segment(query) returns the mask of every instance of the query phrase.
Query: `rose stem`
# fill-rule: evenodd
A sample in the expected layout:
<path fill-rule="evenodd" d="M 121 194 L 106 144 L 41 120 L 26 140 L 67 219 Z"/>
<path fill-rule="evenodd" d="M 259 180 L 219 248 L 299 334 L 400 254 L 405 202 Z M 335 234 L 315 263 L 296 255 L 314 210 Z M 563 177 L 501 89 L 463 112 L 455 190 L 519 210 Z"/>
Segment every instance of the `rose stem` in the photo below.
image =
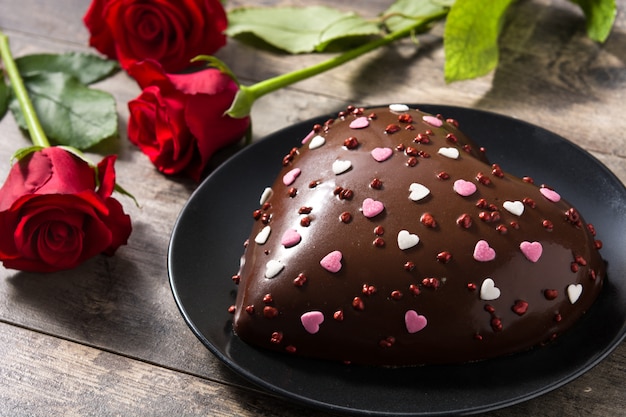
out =
<path fill-rule="evenodd" d="M 4 62 L 5 70 L 8 76 L 14 93 L 18 101 L 29 131 L 32 143 L 36 146 L 49 147 L 50 143 L 40 123 L 18 69 L 16 65 L 10 50 L 8 37 L 0 30 L 0 56 Z"/>
<path fill-rule="evenodd" d="M 309 67 L 305 68 L 264 80 L 250 86 L 240 86 L 240 91 L 235 99 L 233 104 L 227 112 L 231 117 L 243 117 L 247 116 L 254 101 L 264 95 L 339 66 L 345 63 L 377 48 L 409 35 L 414 32 L 423 30 L 430 23 L 439 20 L 447 15 L 448 10 L 444 10 L 424 17 L 416 23 L 405 28 L 388 34 L 380 38 L 360 46 L 354 49 Z"/>

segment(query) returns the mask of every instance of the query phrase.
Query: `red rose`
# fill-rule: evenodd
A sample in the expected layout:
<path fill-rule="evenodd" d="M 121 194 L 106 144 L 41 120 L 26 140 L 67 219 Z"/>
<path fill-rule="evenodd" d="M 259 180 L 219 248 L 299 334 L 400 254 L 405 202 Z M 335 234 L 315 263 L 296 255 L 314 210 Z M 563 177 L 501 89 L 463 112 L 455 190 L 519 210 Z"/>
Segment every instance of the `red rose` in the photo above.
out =
<path fill-rule="evenodd" d="M 88 163 L 62 148 L 50 147 L 27 155 L 12 167 L 6 181 L 0 190 L 0 259 L 6 268 L 37 272 L 50 272 L 72 268 L 100 253 L 112 255 L 120 245 L 125 244 L 131 232 L 130 217 L 124 213 L 121 204 L 110 196 L 115 185 L 114 156 L 105 157 L 98 166 L 98 179 L 95 170 Z M 100 186 L 96 190 L 96 180 Z"/>
<path fill-rule="evenodd" d="M 150 58 L 159 61 L 167 72 L 177 72 L 189 66 L 191 58 L 203 54 L 210 55 L 226 44 L 226 38 L 223 33 L 227 26 L 226 14 L 219 0 L 93 0 L 83 20 L 90 33 L 90 45 L 109 57 L 118 60 L 124 69 L 128 69 L 133 62 Z"/>
<path fill-rule="evenodd" d="M 139 147 L 162 173 L 169 175 L 184 172 L 195 180 L 199 180 L 210 158 L 217 150 L 240 140 L 244 135 L 250 124 L 249 117 L 235 119 L 224 114 L 231 104 L 238 90 L 237 84 L 228 76 L 216 69 L 211 68 L 188 74 L 166 74 L 156 61 L 147 60 L 136 64 L 129 68 L 129 74 L 136 79 L 143 91 L 137 98 L 129 102 L 130 117 L 128 123 L 128 136 L 130 141 Z"/>

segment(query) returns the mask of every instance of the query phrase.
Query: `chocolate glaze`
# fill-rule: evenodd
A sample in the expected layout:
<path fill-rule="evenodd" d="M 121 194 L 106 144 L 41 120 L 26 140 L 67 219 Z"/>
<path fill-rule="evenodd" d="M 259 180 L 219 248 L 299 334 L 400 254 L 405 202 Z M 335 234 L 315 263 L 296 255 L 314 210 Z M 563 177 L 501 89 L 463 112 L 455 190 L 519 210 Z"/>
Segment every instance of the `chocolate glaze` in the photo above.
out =
<path fill-rule="evenodd" d="M 409 365 L 469 362 L 522 351 L 551 340 L 572 326 L 591 306 L 602 287 L 606 267 L 596 248 L 598 243 L 581 216 L 563 199 L 555 203 L 542 195 L 538 186 L 502 172 L 499 167 L 490 165 L 477 145 L 460 132 L 453 121 L 442 121 L 441 128 L 425 122 L 419 110 L 395 113 L 388 108 L 358 109 L 350 108 L 331 124 L 327 124 L 315 134 L 325 138 L 325 144 L 313 150 L 306 144 L 283 160 L 285 165 L 272 187 L 272 196 L 260 207 L 241 264 L 233 330 L 241 339 L 256 346 L 304 356 L 371 365 Z M 477 241 L 485 239 L 497 254 L 492 261 L 477 261 L 472 254 Z M 531 263 L 519 248 L 522 241 L 541 243 L 543 251 L 539 260 Z M 302 324 L 301 315 L 318 310 L 325 318 L 313 335 Z M 408 332 L 404 314 L 410 310 L 427 319 L 426 327 L 414 333 Z M 333 273 L 321 267 L 320 260 L 332 251 L 342 252 L 341 269 Z M 364 217 L 361 206 L 366 197 L 384 203 L 384 210 L 373 218 Z M 418 245 L 401 251 L 396 238 L 402 229 L 419 236 Z M 491 277 L 501 294 L 494 300 L 481 300 L 481 284 Z M 454 181 L 461 179 L 471 182 L 478 188 L 471 196 L 461 196 L 453 190 Z M 409 200 L 409 186 L 417 182 L 427 187 L 431 193 L 421 201 Z M 281 237 L 290 228 L 301 234 L 301 241 L 291 248 L 281 245 Z M 393 148 L 393 156 L 382 162 L 375 161 L 370 152 L 377 147 Z M 273 278 L 264 277 L 269 260 L 280 261 L 285 267 Z M 518 216 L 503 208 L 504 201 L 523 201 L 524 211 Z M 352 161 L 351 169 L 336 175 L 330 167 L 337 159 Z M 375 115 L 364 129 L 349 128 L 350 122 L 363 115 Z M 568 296 L 568 286 L 582 284 L 582 295 L 573 303 Z M 255 244 L 255 237 L 268 224 L 272 230 L 265 244 Z M 438 153 L 441 147 L 460 149 L 458 160 Z M 302 173 L 288 186 L 282 177 L 297 167 Z M 429 228 L 419 218 L 429 212 L 437 225 Z M 345 138 L 356 137 L 359 145 L 352 150 L 344 146 Z M 462 227 L 456 220 L 466 213 L 471 219 L 471 227 Z M 416 135 L 428 132 L 429 143 L 415 143 Z M 351 213 L 351 220 L 345 224 L 340 218 L 343 212 Z M 370 185 L 375 177 L 383 183 L 379 190 Z M 416 155 L 417 165 L 411 166 L 407 153 Z M 398 125 L 401 129 L 390 134 L 389 125 Z M 303 217 L 310 219 L 307 227 L 300 224 Z"/>

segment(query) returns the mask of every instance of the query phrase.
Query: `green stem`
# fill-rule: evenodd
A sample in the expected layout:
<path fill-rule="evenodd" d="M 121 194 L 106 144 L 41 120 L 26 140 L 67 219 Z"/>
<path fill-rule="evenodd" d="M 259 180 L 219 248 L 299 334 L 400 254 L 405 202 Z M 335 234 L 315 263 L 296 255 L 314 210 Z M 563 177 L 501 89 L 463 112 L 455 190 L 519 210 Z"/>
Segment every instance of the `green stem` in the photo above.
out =
<path fill-rule="evenodd" d="M 298 70 L 261 81 L 251 86 L 240 86 L 240 91 L 231 107 L 227 112 L 231 117 L 243 117 L 248 115 L 255 100 L 269 93 L 332 69 L 375 49 L 393 42 L 409 35 L 414 32 L 422 30 L 430 23 L 444 18 L 447 14 L 449 10 L 444 10 L 416 20 L 416 23 L 398 31 L 392 32 L 380 38 L 360 46 L 354 49 L 314 65 Z"/>
<path fill-rule="evenodd" d="M 0 30 L 0 56 L 4 64 L 5 70 L 8 76 L 14 93 L 18 101 L 29 131 L 31 139 L 34 145 L 44 147 L 49 147 L 50 143 L 39 121 L 23 81 L 10 50 L 8 37 Z"/>

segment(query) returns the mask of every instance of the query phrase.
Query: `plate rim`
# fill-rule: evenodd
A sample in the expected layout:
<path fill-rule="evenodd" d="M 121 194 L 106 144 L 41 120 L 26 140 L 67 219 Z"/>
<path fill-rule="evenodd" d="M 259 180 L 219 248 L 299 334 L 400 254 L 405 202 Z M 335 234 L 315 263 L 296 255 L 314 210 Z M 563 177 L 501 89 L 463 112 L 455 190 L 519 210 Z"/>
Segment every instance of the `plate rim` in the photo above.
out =
<path fill-rule="evenodd" d="M 403 413 L 361 410 L 329 403 L 310 398 L 270 383 L 254 373 L 236 363 L 216 346 L 200 331 L 187 310 L 177 287 L 175 275 L 172 269 L 176 241 L 180 232 L 179 227 L 189 205 L 202 194 L 205 187 L 224 170 L 259 147 L 268 146 L 267 142 L 301 126 L 307 125 L 311 126 L 315 123 L 335 116 L 337 112 L 324 114 L 300 121 L 277 130 L 263 137 L 232 156 L 211 172 L 191 194 L 181 210 L 173 226 L 167 252 L 167 268 L 170 287 L 177 306 L 186 323 L 193 333 L 209 351 L 219 359 L 221 363 L 239 375 L 261 388 L 300 405 L 305 405 L 319 410 L 357 415 L 399 415 L 414 416 L 431 415 L 435 416 L 463 414 L 468 415 L 493 411 L 528 401 L 564 386 L 586 373 L 609 356 L 626 338 L 626 321 L 621 325 L 620 329 L 609 345 L 603 347 L 600 352 L 582 367 L 550 384 L 510 399 L 495 402 L 482 406 L 424 414 L 420 411 Z M 595 168 L 602 169 L 602 175 L 612 182 L 621 185 L 621 192 L 626 196 L 626 188 L 619 178 L 595 156 L 577 144 L 545 128 L 517 118 L 487 110 L 452 105 L 424 104 L 408 104 L 412 108 L 434 108 L 444 113 L 454 110 L 468 111 L 489 117 L 502 118 L 508 122 L 523 125 L 527 128 L 538 129 L 564 142 L 574 150 L 595 163 Z M 374 106 L 368 105 L 368 108 L 387 106 L 388 104 Z"/>

